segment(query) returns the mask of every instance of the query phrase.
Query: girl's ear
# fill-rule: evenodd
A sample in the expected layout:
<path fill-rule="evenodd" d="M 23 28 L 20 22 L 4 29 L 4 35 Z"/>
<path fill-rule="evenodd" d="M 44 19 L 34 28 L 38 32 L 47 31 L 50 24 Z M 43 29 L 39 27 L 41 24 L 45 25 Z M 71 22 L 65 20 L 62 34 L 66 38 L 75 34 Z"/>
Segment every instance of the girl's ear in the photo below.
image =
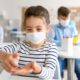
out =
<path fill-rule="evenodd" d="M 48 34 L 51 29 L 51 24 L 48 24 L 47 28 L 47 32 Z"/>
<path fill-rule="evenodd" d="M 60 20 L 60 16 L 57 16 L 57 19 Z"/>

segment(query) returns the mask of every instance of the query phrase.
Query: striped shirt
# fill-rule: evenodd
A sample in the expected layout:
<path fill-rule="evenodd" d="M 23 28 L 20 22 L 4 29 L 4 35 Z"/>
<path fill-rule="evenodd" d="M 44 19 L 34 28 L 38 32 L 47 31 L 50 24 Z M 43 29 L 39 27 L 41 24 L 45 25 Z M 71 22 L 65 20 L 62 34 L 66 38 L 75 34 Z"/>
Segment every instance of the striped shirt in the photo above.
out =
<path fill-rule="evenodd" d="M 35 60 L 42 68 L 42 70 L 40 74 L 31 74 L 33 73 L 23 76 L 26 77 L 27 80 L 27 77 L 34 78 L 31 80 L 36 80 L 37 77 L 39 80 L 53 80 L 53 77 L 56 69 L 58 54 L 57 48 L 55 44 L 56 43 L 47 43 L 49 42 L 45 43 L 45 45 L 39 48 L 34 49 L 30 47 L 23 42 L 18 42 L 20 43 L 13 43 L 10 45 L 4 46 L 1 50 L 11 53 L 15 53 L 18 52 L 20 56 L 19 62 L 19 66 L 22 67 L 26 64 L 32 61 L 33 60 Z M 22 76 L 24 75 L 20 75 L 18 76 Z"/>

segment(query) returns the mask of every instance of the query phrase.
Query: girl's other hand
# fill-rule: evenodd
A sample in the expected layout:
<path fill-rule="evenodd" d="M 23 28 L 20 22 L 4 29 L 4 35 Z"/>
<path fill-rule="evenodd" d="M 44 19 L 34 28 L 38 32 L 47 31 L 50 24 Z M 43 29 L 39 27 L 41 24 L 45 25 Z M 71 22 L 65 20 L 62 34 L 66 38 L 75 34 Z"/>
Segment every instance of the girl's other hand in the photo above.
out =
<path fill-rule="evenodd" d="M 37 73 L 37 74 L 41 72 L 41 66 L 35 61 L 32 62 L 33 73 Z"/>
<path fill-rule="evenodd" d="M 5 53 L 4 57 L 3 55 L 3 61 L 2 59 L 3 64 L 2 65 L 4 69 L 8 72 L 12 72 L 16 70 L 18 67 L 15 63 L 14 60 L 14 55 L 16 56 L 16 54 L 14 54 Z"/>

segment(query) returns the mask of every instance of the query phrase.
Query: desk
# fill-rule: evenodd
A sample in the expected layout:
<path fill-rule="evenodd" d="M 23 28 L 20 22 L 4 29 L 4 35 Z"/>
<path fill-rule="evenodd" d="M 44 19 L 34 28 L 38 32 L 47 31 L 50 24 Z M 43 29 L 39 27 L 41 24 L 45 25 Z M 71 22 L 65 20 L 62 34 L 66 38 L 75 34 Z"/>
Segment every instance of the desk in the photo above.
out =
<path fill-rule="evenodd" d="M 66 51 L 63 51 L 59 50 L 59 56 L 65 58 L 69 59 L 68 60 L 68 80 L 74 80 L 74 75 L 73 77 L 75 65 L 75 59 L 80 59 L 80 45 L 78 46 L 73 46 L 73 55 L 69 55 Z"/>
<path fill-rule="evenodd" d="M 17 75 L 14 76 L 4 70 L 3 71 L 0 75 L 0 80 L 40 80 L 38 78 L 34 79 L 30 77 L 28 77 L 16 76 Z"/>

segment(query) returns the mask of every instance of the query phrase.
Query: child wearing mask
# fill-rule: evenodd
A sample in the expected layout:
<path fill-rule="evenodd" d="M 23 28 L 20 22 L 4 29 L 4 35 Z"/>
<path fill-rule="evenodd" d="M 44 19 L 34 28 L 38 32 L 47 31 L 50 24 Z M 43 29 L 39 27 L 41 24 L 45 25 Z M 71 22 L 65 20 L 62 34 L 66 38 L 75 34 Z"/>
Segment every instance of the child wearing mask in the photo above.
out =
<path fill-rule="evenodd" d="M 50 29 L 50 25 L 49 14 L 48 12 L 44 7 L 40 6 L 33 6 L 29 7 L 25 12 L 24 21 L 24 26 L 22 28 L 24 32 L 25 30 L 26 34 L 26 39 L 24 41 L 17 43 L 12 43 L 12 45 L 4 46 L 0 51 L 0 61 L 4 63 L 3 67 L 4 67 L 5 70 L 13 74 L 15 74 L 19 75 L 23 77 L 24 77 L 25 75 L 26 79 L 27 80 L 38 80 L 36 79 L 43 80 L 53 80 L 54 75 L 57 64 L 58 58 L 57 60 L 58 56 L 58 53 L 57 48 L 55 44 L 56 43 L 51 43 L 46 40 L 46 37 Z M 11 54 L 9 53 L 14 53 L 18 52 L 19 56 L 20 56 L 19 63 L 18 62 L 19 67 L 16 66 L 14 62 L 15 61 L 12 61 L 14 55 L 15 58 L 16 54 Z M 19 49 L 17 52 L 16 50 L 18 46 L 19 48 Z M 29 79 L 27 79 L 28 78 L 29 76 Z"/>
<path fill-rule="evenodd" d="M 62 43 L 62 38 L 69 38 L 69 37 L 73 37 L 76 36 L 79 33 L 77 32 L 76 25 L 74 21 L 70 20 L 70 10 L 67 8 L 66 7 L 63 7 L 63 6 L 59 8 L 58 8 L 58 11 L 57 14 L 58 14 L 58 20 L 59 20 L 59 23 L 56 24 L 52 27 L 52 33 L 50 33 L 51 35 L 50 36 L 51 36 L 51 39 L 50 39 L 52 42 L 55 42 L 57 44 L 57 46 L 61 46 L 61 43 Z M 67 66 L 65 65 L 66 64 L 66 59 L 59 58 L 59 62 L 60 62 L 61 75 L 63 77 L 63 71 L 65 66 Z M 79 75 L 80 75 L 80 68 L 79 68 L 80 67 L 80 61 L 79 60 L 76 60 L 76 64 L 75 64 L 75 71 L 78 78 L 78 79 L 80 79 Z M 52 36 L 51 36 L 52 35 Z"/>

